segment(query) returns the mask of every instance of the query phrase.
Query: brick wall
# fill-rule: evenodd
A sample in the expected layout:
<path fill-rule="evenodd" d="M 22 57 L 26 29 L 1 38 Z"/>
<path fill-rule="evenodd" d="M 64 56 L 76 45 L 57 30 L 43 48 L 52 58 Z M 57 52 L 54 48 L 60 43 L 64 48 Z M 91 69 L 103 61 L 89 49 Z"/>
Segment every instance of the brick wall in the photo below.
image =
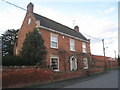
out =
<path fill-rule="evenodd" d="M 93 68 L 95 69 L 91 69 L 91 74 L 93 74 L 100 73 L 104 71 L 104 68 Z"/>
<path fill-rule="evenodd" d="M 53 72 L 51 68 L 39 68 L 31 67 L 25 66 L 27 67 L 9 67 L 3 68 L 2 73 L 2 75 L 1 74 L 0 76 L 2 76 L 2 86 L 4 88 L 16 88 L 28 86 L 39 84 L 43 84 L 47 83 L 52 82 L 63 80 L 77 77 L 83 77 L 87 75 L 86 70 L 81 69 L 74 71 L 70 72 L 72 71 L 62 72 Z M 103 72 L 104 70 L 104 68 L 91 68 L 90 73 L 90 75 Z"/>
<path fill-rule="evenodd" d="M 14 48 L 14 53 L 15 55 L 19 55 L 19 53 L 23 45 L 23 43 L 25 39 L 26 35 L 28 32 L 32 32 L 36 25 L 35 21 L 36 23 L 36 21 L 33 15 L 32 14 L 27 12 L 21 27 L 18 33 L 18 40 L 16 46 Z M 28 19 L 31 18 L 31 22 L 32 23 L 28 24 Z"/>
<path fill-rule="evenodd" d="M 58 49 L 54 49 L 50 47 L 50 41 L 51 33 L 53 33 L 53 32 L 50 31 L 42 28 L 39 28 L 39 32 L 40 32 L 45 42 L 44 44 L 45 44 L 47 52 L 48 52 L 46 57 L 45 62 L 46 65 L 50 65 L 50 57 L 51 55 L 55 55 L 58 56 L 59 60 L 60 60 L 59 67 L 60 71 L 64 71 L 65 70 L 65 66 L 66 66 L 66 70 L 68 70 L 69 72 L 70 68 L 70 57 L 73 55 L 75 55 L 77 59 L 77 63 L 80 64 L 82 64 L 82 59 L 84 58 L 80 57 L 82 58 L 78 58 L 76 55 L 77 52 L 82 52 L 82 42 L 84 42 L 76 39 L 74 39 L 75 41 L 75 51 L 70 51 L 70 37 L 66 36 L 61 34 L 55 33 L 53 34 L 57 34 L 58 36 Z M 36 21 L 37 21 L 31 13 L 27 12 L 24 20 L 20 30 L 18 34 L 18 40 L 17 44 L 14 49 L 14 53 L 17 55 L 19 55 L 19 51 L 20 51 L 23 45 L 23 43 L 25 39 L 26 35 L 30 30 L 31 33 L 36 26 Z M 86 43 L 87 51 L 88 52 L 90 52 L 90 44 L 85 42 Z M 31 18 L 31 22 L 32 23 L 28 24 L 28 19 Z M 64 53 L 61 54 L 61 51 L 65 51 L 67 52 L 66 54 Z M 78 64 L 79 67 L 77 68 L 80 68 L 84 65 L 79 66 Z M 64 36 L 64 38 L 62 37 Z M 72 37 L 71 39 L 73 39 Z"/>
<path fill-rule="evenodd" d="M 78 70 L 74 72 L 58 72 L 60 73 L 51 72 L 53 71 L 49 68 L 42 68 L 36 69 L 36 68 L 20 69 L 14 69 L 12 68 L 10 69 L 7 68 L 3 70 L 2 75 L 2 87 L 5 88 L 16 88 L 20 87 L 29 86 L 37 84 L 41 84 L 51 82 L 62 80 L 68 79 L 71 78 L 84 76 L 84 72 L 82 70 Z"/>
<path fill-rule="evenodd" d="M 57 55 L 59 57 L 60 63 L 59 62 L 60 66 L 59 64 L 60 68 L 60 71 L 64 71 L 64 63 L 66 62 L 67 64 L 66 63 L 67 70 L 70 70 L 70 56 L 74 55 L 76 52 L 82 52 L 82 42 L 78 40 L 73 39 L 75 40 L 75 50 L 77 51 L 70 51 L 70 37 L 66 36 L 65 35 L 63 39 L 63 35 L 55 33 L 54 34 L 58 35 L 58 49 L 51 48 L 50 45 L 50 41 L 51 33 L 53 33 L 49 31 L 41 28 L 40 27 L 39 32 L 41 32 L 41 34 L 45 42 L 45 45 L 47 49 L 46 49 L 48 53 L 46 59 L 46 64 L 49 65 L 50 65 L 50 55 Z M 59 53 L 62 51 L 66 51 L 67 52 L 66 55 L 63 53 Z M 82 58 L 78 58 L 78 62 L 82 62 Z M 89 49 L 87 49 L 87 52 L 90 52 Z M 86 42 L 88 48 L 89 45 L 88 42 L 87 44 Z M 65 59 L 65 62 L 64 61 Z"/>
<path fill-rule="evenodd" d="M 106 69 L 115 68 L 118 66 L 118 62 L 116 61 L 106 61 Z M 103 68 L 105 67 L 105 65 L 104 61 L 98 61 L 94 64 Z"/>
<path fill-rule="evenodd" d="M 106 61 L 106 69 L 115 68 L 118 66 L 118 61 L 113 59 L 110 57 L 105 57 L 105 62 L 104 61 L 104 56 L 92 55 L 92 57 L 95 61 L 95 65 L 100 66 L 103 68 L 105 68 L 105 63 Z M 111 61 L 111 59 L 112 59 L 112 60 Z"/>

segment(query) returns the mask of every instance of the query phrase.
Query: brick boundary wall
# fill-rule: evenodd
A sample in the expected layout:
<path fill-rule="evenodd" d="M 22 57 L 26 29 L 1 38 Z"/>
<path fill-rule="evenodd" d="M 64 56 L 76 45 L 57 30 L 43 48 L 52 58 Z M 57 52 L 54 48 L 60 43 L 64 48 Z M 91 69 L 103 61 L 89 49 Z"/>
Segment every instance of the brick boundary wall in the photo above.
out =
<path fill-rule="evenodd" d="M 37 84 L 42 84 L 50 82 L 58 81 L 72 78 L 76 77 L 80 77 L 85 75 L 84 71 L 82 70 L 78 70 L 71 72 L 54 72 L 49 68 L 35 68 L 19 69 L 21 68 L 17 69 L 12 68 L 8 69 L 10 68 L 4 68 L 2 72 L 2 87 L 5 88 L 17 88 L 21 87 L 30 86 L 34 84 L 34 85 Z"/>
<path fill-rule="evenodd" d="M 18 88 L 28 86 L 39 84 L 43 84 L 51 82 L 63 80 L 77 77 L 81 77 L 86 76 L 86 71 L 82 69 L 74 71 L 60 72 L 53 72 L 51 68 L 43 68 L 27 67 L 4 67 L 2 71 L 2 87 L 5 88 Z M 104 68 L 92 68 L 90 71 L 90 75 L 103 72 L 104 70 Z"/>
<path fill-rule="evenodd" d="M 104 71 L 104 68 L 94 68 L 96 69 L 91 69 L 91 74 L 93 74 L 100 73 Z"/>

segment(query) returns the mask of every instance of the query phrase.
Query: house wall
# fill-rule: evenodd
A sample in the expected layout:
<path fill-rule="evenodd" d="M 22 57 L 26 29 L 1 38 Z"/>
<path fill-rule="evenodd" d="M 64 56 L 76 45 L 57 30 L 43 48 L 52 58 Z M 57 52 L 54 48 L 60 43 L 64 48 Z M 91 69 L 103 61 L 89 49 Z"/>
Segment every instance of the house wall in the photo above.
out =
<path fill-rule="evenodd" d="M 51 31 L 41 28 L 40 27 L 39 31 L 41 34 L 45 42 L 44 43 L 46 47 L 46 49 L 48 53 L 46 57 L 46 64 L 49 65 L 50 65 L 50 56 L 54 56 L 54 55 L 59 57 L 59 69 L 60 71 L 64 71 L 66 67 L 66 70 L 70 70 L 70 56 L 75 55 L 75 53 L 80 52 L 82 52 L 82 41 L 81 41 L 74 39 L 75 41 L 75 51 L 70 51 L 70 37 L 59 34 L 58 33 L 50 32 Z M 58 35 L 58 49 L 54 48 L 51 48 L 50 43 L 50 41 L 51 33 Z M 83 67 L 82 62 L 82 57 L 78 57 L 80 58 L 77 57 L 77 58 L 78 68 L 82 68 Z M 86 43 L 87 45 L 87 52 L 90 52 L 89 45 L 90 44 Z M 63 51 L 65 51 L 68 53 L 63 53 Z M 64 36 L 64 38 L 62 37 Z"/>
<path fill-rule="evenodd" d="M 36 21 L 33 15 L 32 14 L 27 12 L 21 27 L 18 33 L 18 40 L 14 48 L 14 53 L 15 55 L 19 55 L 19 53 L 23 45 L 23 43 L 25 39 L 26 35 L 28 32 L 32 32 L 34 28 L 36 25 L 35 21 L 36 23 Z M 31 22 L 28 26 L 28 19 L 31 18 Z"/>
<path fill-rule="evenodd" d="M 59 70 L 61 71 L 70 70 L 70 58 L 72 55 L 76 56 L 77 60 L 77 68 L 83 68 L 83 66 L 82 57 L 79 57 L 75 54 L 79 52 L 79 53 L 82 52 L 82 42 L 84 42 L 73 38 L 71 38 L 67 36 L 61 34 L 55 33 L 46 29 L 40 28 L 39 27 L 39 32 L 40 32 L 45 42 L 44 43 L 46 47 L 46 49 L 48 53 L 46 57 L 45 62 L 46 65 L 50 65 L 50 57 L 53 56 L 58 56 L 59 60 Z M 18 36 L 18 41 L 15 46 L 14 50 L 14 54 L 17 55 L 21 54 L 20 53 L 20 51 L 23 45 L 23 43 L 25 39 L 26 35 L 28 32 L 32 32 L 36 26 L 37 25 L 36 23 L 37 21 L 34 17 L 32 13 L 28 12 L 27 12 L 22 25 L 19 31 Z M 51 33 L 57 34 L 58 36 L 58 49 L 51 48 L 50 45 L 50 41 Z M 70 51 L 70 39 L 74 39 L 75 43 L 75 51 Z M 90 43 L 86 42 L 84 43 L 86 43 L 87 51 L 88 52 L 90 52 Z M 32 23 L 28 24 L 28 19 L 31 18 L 31 22 Z M 63 51 L 66 51 L 66 53 L 63 53 Z M 64 36 L 64 38 L 62 37 Z"/>

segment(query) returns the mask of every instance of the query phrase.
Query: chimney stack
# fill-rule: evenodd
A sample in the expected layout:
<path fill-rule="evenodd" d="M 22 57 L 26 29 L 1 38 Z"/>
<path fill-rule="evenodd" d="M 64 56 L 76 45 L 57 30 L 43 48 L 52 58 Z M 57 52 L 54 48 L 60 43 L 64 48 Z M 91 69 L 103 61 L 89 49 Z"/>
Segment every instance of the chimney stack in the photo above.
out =
<path fill-rule="evenodd" d="M 29 12 L 33 13 L 33 11 L 34 5 L 30 2 L 27 6 L 27 12 Z"/>
<path fill-rule="evenodd" d="M 77 25 L 74 27 L 74 31 L 75 30 L 79 32 L 79 27 Z"/>

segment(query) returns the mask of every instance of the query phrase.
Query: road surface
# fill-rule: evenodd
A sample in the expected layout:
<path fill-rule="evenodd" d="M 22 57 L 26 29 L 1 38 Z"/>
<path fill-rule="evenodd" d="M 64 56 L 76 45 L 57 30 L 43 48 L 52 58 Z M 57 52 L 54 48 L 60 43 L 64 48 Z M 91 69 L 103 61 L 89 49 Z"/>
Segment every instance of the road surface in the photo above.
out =
<path fill-rule="evenodd" d="M 46 84 L 42 85 L 38 85 L 30 87 L 32 88 L 118 88 L 118 70 L 110 70 L 112 71 L 108 71 L 100 74 L 93 75 L 86 77 L 81 77 L 68 80 L 60 81 Z"/>
<path fill-rule="evenodd" d="M 83 82 L 76 84 L 64 87 L 65 88 L 118 88 L 118 71 L 116 70 L 111 70 L 113 71 L 109 71 L 109 72 L 99 76 L 88 81 Z"/>

